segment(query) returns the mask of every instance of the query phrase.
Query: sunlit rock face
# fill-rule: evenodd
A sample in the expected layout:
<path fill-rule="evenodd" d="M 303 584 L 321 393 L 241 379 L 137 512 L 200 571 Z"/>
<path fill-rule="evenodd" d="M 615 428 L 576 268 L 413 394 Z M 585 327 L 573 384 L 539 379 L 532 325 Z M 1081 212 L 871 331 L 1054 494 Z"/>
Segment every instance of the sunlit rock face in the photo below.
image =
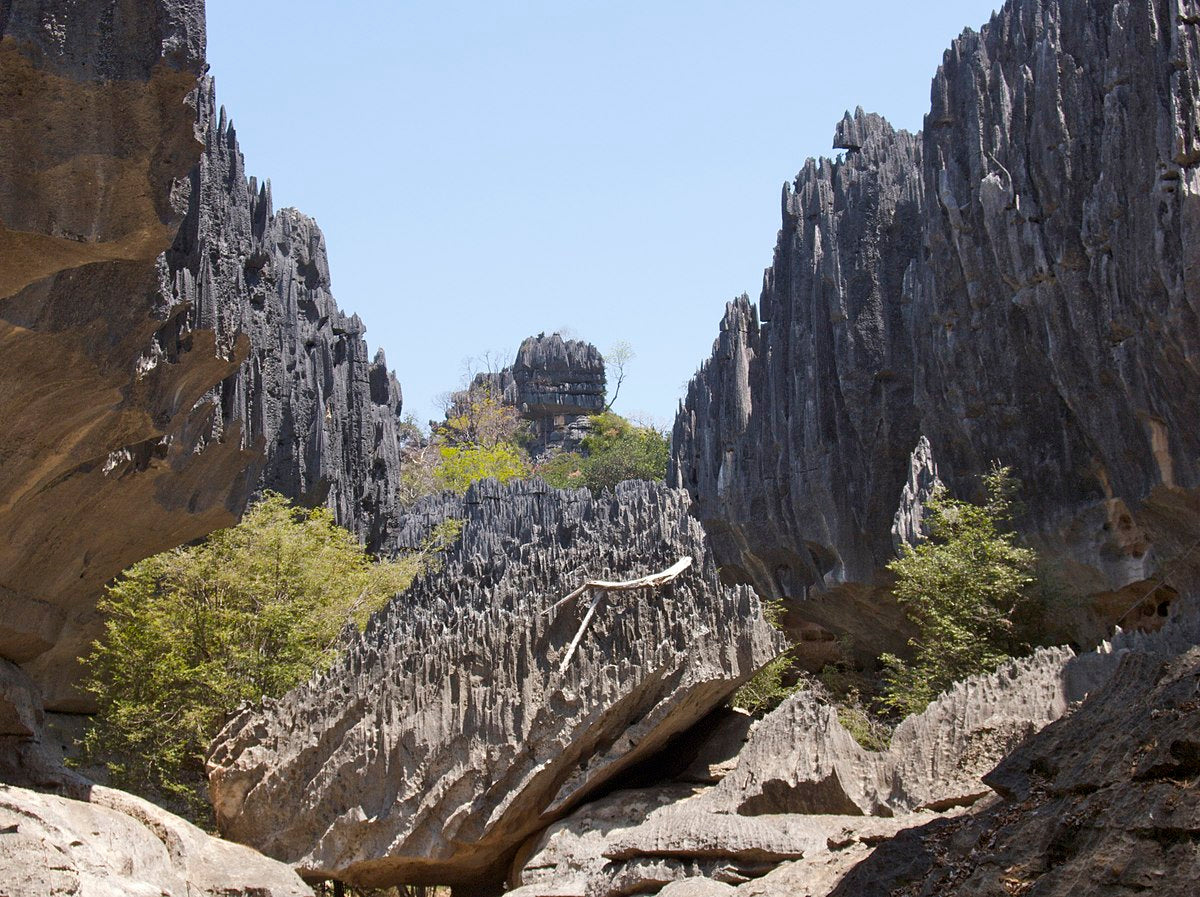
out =
<path fill-rule="evenodd" d="M 1016 891 L 1066 897 L 1151 893 L 1182 897 L 1195 893 L 1200 812 L 1200 794 L 1194 784 L 1200 769 L 1200 703 L 1200 624 L 1182 614 L 1156 635 L 1118 636 L 1108 663 L 1113 672 L 1080 708 L 1028 739 L 983 779 L 999 796 L 957 820 L 941 820 L 916 827 L 883 844 L 831 892 L 834 897 L 928 893 L 973 897 Z"/>
<path fill-rule="evenodd" d="M 93 606 L 105 583 L 134 561 L 233 523 L 254 491 L 267 486 L 309 504 L 324 503 L 371 545 L 382 544 L 398 471 L 399 389 L 380 354 L 369 360 L 361 320 L 341 314 L 331 297 L 323 237 L 313 222 L 291 209 L 273 214 L 268 189 L 246 179 L 233 128 L 216 108 L 211 81 L 203 76 L 203 4 L 197 1 L 32 3 L 15 0 L 0 17 L 0 350 L 0 528 L 0 655 L 26 667 L 54 709 L 83 710 L 88 702 L 74 687 L 77 655 L 99 634 Z"/>
<path fill-rule="evenodd" d="M 758 304 L 742 299 L 728 305 L 712 357 L 694 378 L 675 425 L 671 481 L 690 490 L 729 578 L 754 583 L 762 594 L 796 599 L 792 614 L 848 634 L 875 651 L 886 647 L 899 616 L 879 599 L 880 568 L 893 554 L 891 527 L 915 445 L 927 436 L 942 479 L 959 495 L 976 496 L 992 459 L 1012 466 L 1025 487 L 1022 526 L 1090 603 L 1057 635 L 1087 642 L 1101 634 L 1137 596 L 1120 590 L 1148 579 L 1195 540 L 1200 433 L 1193 424 L 1200 409 L 1200 269 L 1197 259 L 1200 123 L 1196 101 L 1199 73 L 1195 3 L 1011 1 L 980 33 L 967 32 L 950 47 L 932 83 L 931 108 L 921 135 L 909 135 L 860 110 L 837 125 L 838 159 L 810 161 L 783 193 L 782 228 Z"/>
<path fill-rule="evenodd" d="M 211 793 L 222 833 L 294 865 L 307 877 L 333 877 L 364 885 L 422 881 L 482 888 L 500 884 L 517 846 L 711 712 L 782 647 L 751 589 L 721 586 L 700 524 L 689 515 L 687 493 L 644 482 L 625 482 L 612 495 L 553 490 L 538 481 L 501 486 L 490 480 L 473 485 L 464 498 L 432 497 L 419 505 L 396 535 L 401 544 L 416 544 L 438 523 L 451 517 L 465 521 L 461 542 L 447 554 L 443 569 L 426 576 L 376 616 L 331 671 L 280 699 L 240 713 L 217 738 L 209 765 Z M 590 616 L 595 591 L 552 607 L 588 579 L 625 580 L 668 569 L 686 556 L 693 564 L 662 588 L 607 592 Z"/>
<path fill-rule="evenodd" d="M 24 664 L 54 654 L 36 678 L 51 698 L 66 697 L 74 658 L 87 645 L 87 618 L 101 586 L 130 562 L 232 522 L 254 479 L 254 456 L 237 439 L 221 441 L 206 392 L 235 369 L 248 350 L 247 341 L 188 326 L 188 303 L 175 294 L 166 255 L 189 214 L 190 177 L 204 149 L 196 134 L 196 80 L 203 67 L 203 8 L 200 2 L 50 4 L 19 1 L 5 5 L 0 34 L 0 414 L 4 421 L 0 445 L 0 655 Z"/>

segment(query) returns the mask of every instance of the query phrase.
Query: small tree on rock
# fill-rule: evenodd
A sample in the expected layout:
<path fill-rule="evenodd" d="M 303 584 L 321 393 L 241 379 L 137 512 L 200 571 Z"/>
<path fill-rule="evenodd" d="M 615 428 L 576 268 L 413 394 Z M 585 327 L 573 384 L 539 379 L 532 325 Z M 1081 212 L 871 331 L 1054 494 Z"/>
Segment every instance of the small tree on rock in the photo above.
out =
<path fill-rule="evenodd" d="M 883 655 L 884 687 L 880 702 L 885 709 L 903 716 L 922 711 L 939 693 L 968 676 L 993 671 L 1021 647 L 1014 633 L 1014 619 L 1028 599 L 1035 580 L 1036 553 L 1017 544 L 1015 534 L 1008 528 L 1017 484 L 1007 467 L 996 467 L 984 479 L 988 496 L 982 506 L 949 498 L 941 488 L 926 507 L 929 538 L 913 546 L 905 544 L 902 556 L 887 566 L 896 577 L 894 594 L 918 628 L 918 635 L 908 643 L 915 651 L 909 662 L 889 654 Z"/>

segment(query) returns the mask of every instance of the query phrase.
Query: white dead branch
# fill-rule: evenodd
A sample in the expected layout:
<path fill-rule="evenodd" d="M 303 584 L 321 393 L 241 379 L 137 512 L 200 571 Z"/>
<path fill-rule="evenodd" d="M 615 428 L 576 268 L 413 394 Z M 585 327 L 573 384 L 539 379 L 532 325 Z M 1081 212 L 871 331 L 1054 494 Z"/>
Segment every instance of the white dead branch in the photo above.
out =
<path fill-rule="evenodd" d="M 635 579 L 623 581 L 587 580 L 579 587 L 547 609 L 543 614 L 549 614 L 568 602 L 591 590 L 596 592 L 574 637 L 560 665 L 560 674 L 565 671 L 600 603 L 609 591 L 630 591 L 645 588 L 655 588 L 669 583 L 691 566 L 693 559 L 689 556 L 685 556 L 665 570 Z"/>

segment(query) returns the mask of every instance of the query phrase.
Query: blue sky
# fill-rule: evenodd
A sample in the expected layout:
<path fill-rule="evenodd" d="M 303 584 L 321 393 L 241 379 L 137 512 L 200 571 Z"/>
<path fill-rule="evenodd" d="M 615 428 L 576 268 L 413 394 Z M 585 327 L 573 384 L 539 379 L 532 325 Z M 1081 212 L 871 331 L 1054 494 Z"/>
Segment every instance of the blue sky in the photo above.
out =
<path fill-rule="evenodd" d="M 850 3 L 578 0 L 530 2 L 344 2 L 208 0 L 208 55 L 220 100 L 237 126 L 249 173 L 271 179 L 276 207 L 294 206 L 317 219 L 327 238 L 335 295 L 341 307 L 364 318 L 372 352 L 382 345 L 405 390 L 405 409 L 423 423 L 436 414 L 436 396 L 459 385 L 464 359 L 488 352 L 512 352 L 526 335 L 566 328 L 606 349 L 623 339 L 636 351 L 616 411 L 669 424 L 689 376 L 709 354 L 725 302 L 744 291 L 756 299 L 779 225 L 779 191 L 809 156 L 829 155 L 834 127 L 845 110 L 861 105 L 908 129 L 919 129 L 942 52 L 964 27 L 980 27 L 998 4 L 976 0 Z"/>

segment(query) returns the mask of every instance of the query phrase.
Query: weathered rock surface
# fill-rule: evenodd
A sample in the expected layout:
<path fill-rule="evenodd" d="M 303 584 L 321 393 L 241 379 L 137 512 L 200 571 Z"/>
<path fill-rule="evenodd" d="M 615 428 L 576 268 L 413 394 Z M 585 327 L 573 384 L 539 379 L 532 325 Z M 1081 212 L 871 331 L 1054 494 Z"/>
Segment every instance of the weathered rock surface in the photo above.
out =
<path fill-rule="evenodd" d="M 638 481 L 620 485 L 612 496 L 550 489 L 538 481 L 501 486 L 488 480 L 474 485 L 464 498 L 428 498 L 400 537 L 416 540 L 441 518 L 465 519 L 461 543 L 449 552 L 443 570 L 425 577 L 375 617 L 333 671 L 278 700 L 244 711 L 218 736 L 210 762 L 210 786 L 221 831 L 296 866 L 304 875 L 334 877 L 364 885 L 419 881 L 470 886 L 499 883 L 515 848 L 724 702 L 741 682 L 776 653 L 780 644 L 750 589 L 722 587 L 698 521 L 688 515 L 686 493 Z M 573 655 L 568 650 L 592 603 L 586 594 L 550 612 L 552 605 L 589 578 L 627 579 L 666 569 L 688 555 L 695 563 L 663 588 L 611 593 L 598 606 Z"/>
<path fill-rule="evenodd" d="M 615 897 L 632 892 L 655 893 L 667 883 L 685 881 L 700 891 L 716 883 L 756 895 L 793 893 L 826 894 L 875 846 L 921 825 L 933 831 L 972 806 L 982 806 L 980 817 L 991 812 L 993 789 L 1016 791 L 1026 786 L 1004 773 L 1027 739 L 1088 695 L 1108 693 L 1132 651 L 1162 659 L 1187 646 L 1197 627 L 1180 619 L 1160 634 L 1121 633 L 1113 644 L 1077 657 L 1070 649 L 1047 649 L 961 683 L 898 727 L 886 752 L 871 752 L 860 747 L 838 721 L 836 710 L 806 692 L 794 695 L 755 726 L 731 771 L 710 788 L 681 782 L 616 793 L 584 806 L 529 841 L 516 855 L 509 883 L 517 897 Z M 1053 763 L 1052 751 L 1043 751 L 1019 769 Z"/>
<path fill-rule="evenodd" d="M 5 421 L 0 451 L 0 656 L 22 664 L 38 682 L 50 707 L 79 711 L 89 702 L 73 688 L 76 657 L 98 633 L 93 604 L 104 584 L 131 563 L 234 522 L 252 493 L 265 485 L 308 503 L 329 503 L 343 522 L 373 544 L 382 544 L 399 464 L 396 439 L 400 394 L 381 357 L 368 361 L 361 322 L 339 312 L 331 299 L 323 239 L 313 223 L 291 210 L 272 215 L 268 190 L 246 180 L 233 130 L 215 110 L 211 81 L 203 78 L 203 6 L 200 0 L 46 3 L 15 0 L 0 15 L 0 411 Z"/>
<path fill-rule="evenodd" d="M 364 337 L 366 329 L 357 315 L 346 316 L 333 300 L 325 240 L 316 222 L 291 208 L 273 212 L 270 185 L 247 177 L 236 134 L 223 108 L 218 111 L 211 79 L 200 83 L 198 125 L 204 133 L 205 151 L 193 180 L 193 225 L 180 232 L 170 255 L 176 293 L 190 304 L 193 325 L 247 336 L 250 353 L 236 374 L 220 384 L 218 427 L 239 437 L 244 447 L 260 446 L 266 456 L 258 483 L 308 505 L 329 505 L 339 523 L 356 532 L 373 549 L 382 546 L 394 502 L 399 469 L 400 389 L 380 350 L 371 360 Z"/>
<path fill-rule="evenodd" d="M 857 112 L 838 125 L 835 141 L 845 157 L 809 162 L 784 192 L 782 229 L 757 308 L 744 297 L 728 305 L 712 355 L 694 379 L 675 425 L 671 481 L 692 491 L 724 572 L 769 597 L 793 598 L 792 613 L 857 639 L 872 650 L 893 649 L 896 613 L 878 600 L 879 570 L 892 555 L 893 505 L 909 474 L 908 454 L 922 433 L 929 437 L 943 479 L 957 494 L 970 495 L 993 458 L 1013 466 L 1025 484 L 1026 528 L 1094 605 L 1062 619 L 1064 641 L 1095 642 L 1129 601 L 1106 598 L 1179 556 L 1196 537 L 1200 402 L 1200 293 L 1195 256 L 1200 163 L 1200 20 L 1194 0 L 1142 4 L 1121 0 L 1011 0 L 979 33 L 967 32 L 951 46 L 933 82 L 931 109 L 920 136 L 897 132 L 878 116 Z"/>
<path fill-rule="evenodd" d="M 510 879 L 510 897 L 611 897 L 631 893 L 676 893 L 667 889 L 668 883 L 687 881 L 700 888 L 706 882 L 731 887 L 762 880 L 783 866 L 803 866 L 809 879 L 825 878 L 833 867 L 842 873 L 865 854 L 850 848 L 879 843 L 902 829 L 933 819 L 933 813 L 909 814 L 894 818 L 868 818 L 827 813 L 810 815 L 780 813 L 750 817 L 727 811 L 712 789 L 699 789 L 694 786 L 668 785 L 641 790 L 616 792 L 582 808 L 530 841 L 517 855 Z"/>
<path fill-rule="evenodd" d="M 94 784 L 75 772 L 64 768 L 52 735 L 48 734 L 35 686 L 16 665 L 0 662 L 0 893 L 10 897 L 142 895 L 149 897 L 238 897 L 298 897 L 312 893 L 289 867 L 245 847 L 215 838 L 154 804 L 120 791 Z"/>
<path fill-rule="evenodd" d="M 908 478 L 901 492 L 899 505 L 893 519 L 892 532 L 893 546 L 899 554 L 903 545 L 915 546 L 930 535 L 924 520 L 927 504 L 944 485 L 938 475 L 937 468 L 928 439 L 922 436 L 910 458 Z"/>
<path fill-rule="evenodd" d="M 723 806 L 747 816 L 778 813 L 833 813 L 888 816 L 920 809 L 940 809 L 970 804 L 990 791 L 981 779 L 1011 750 L 1032 734 L 1063 715 L 1071 704 L 1102 683 L 1115 665 L 1110 651 L 1077 659 L 1071 649 L 1042 649 L 1030 657 L 1011 661 L 993 674 L 976 676 L 957 684 L 922 712 L 901 722 L 886 752 L 864 750 L 839 723 L 835 708 L 819 702 L 811 692 L 798 692 L 762 721 L 739 756 L 735 770 L 718 784 L 713 797 Z"/>
<path fill-rule="evenodd" d="M 903 833 L 849 873 L 834 894 L 840 897 L 886 897 L 911 894 L 972 895 L 1027 894 L 1085 897 L 1152 893 L 1169 897 L 1194 894 L 1200 870 L 1200 699 L 1200 628 L 1193 623 L 1175 628 L 1172 639 L 1133 639 L 1115 654 L 1116 672 L 1079 709 L 1030 738 L 984 779 L 1002 796 L 979 811 L 954 822 L 940 821 Z"/>
<path fill-rule="evenodd" d="M 0 891 L 8 897 L 30 897 L 143 895 L 147 897 L 302 897 L 313 893 L 288 866 L 264 857 L 243 846 L 217 839 L 154 805 L 127 794 L 97 785 L 82 789 L 77 799 L 0 784 Z"/>
<path fill-rule="evenodd" d="M 526 338 L 519 348 L 513 364 L 494 374 L 483 373 L 476 376 L 473 387 L 489 387 L 508 404 L 515 406 L 532 428 L 531 453 L 537 457 L 553 449 L 576 450 L 588 427 L 587 418 L 603 411 L 606 405 L 606 376 L 604 358 L 595 346 L 581 340 L 564 340 L 559 333 Z"/>

